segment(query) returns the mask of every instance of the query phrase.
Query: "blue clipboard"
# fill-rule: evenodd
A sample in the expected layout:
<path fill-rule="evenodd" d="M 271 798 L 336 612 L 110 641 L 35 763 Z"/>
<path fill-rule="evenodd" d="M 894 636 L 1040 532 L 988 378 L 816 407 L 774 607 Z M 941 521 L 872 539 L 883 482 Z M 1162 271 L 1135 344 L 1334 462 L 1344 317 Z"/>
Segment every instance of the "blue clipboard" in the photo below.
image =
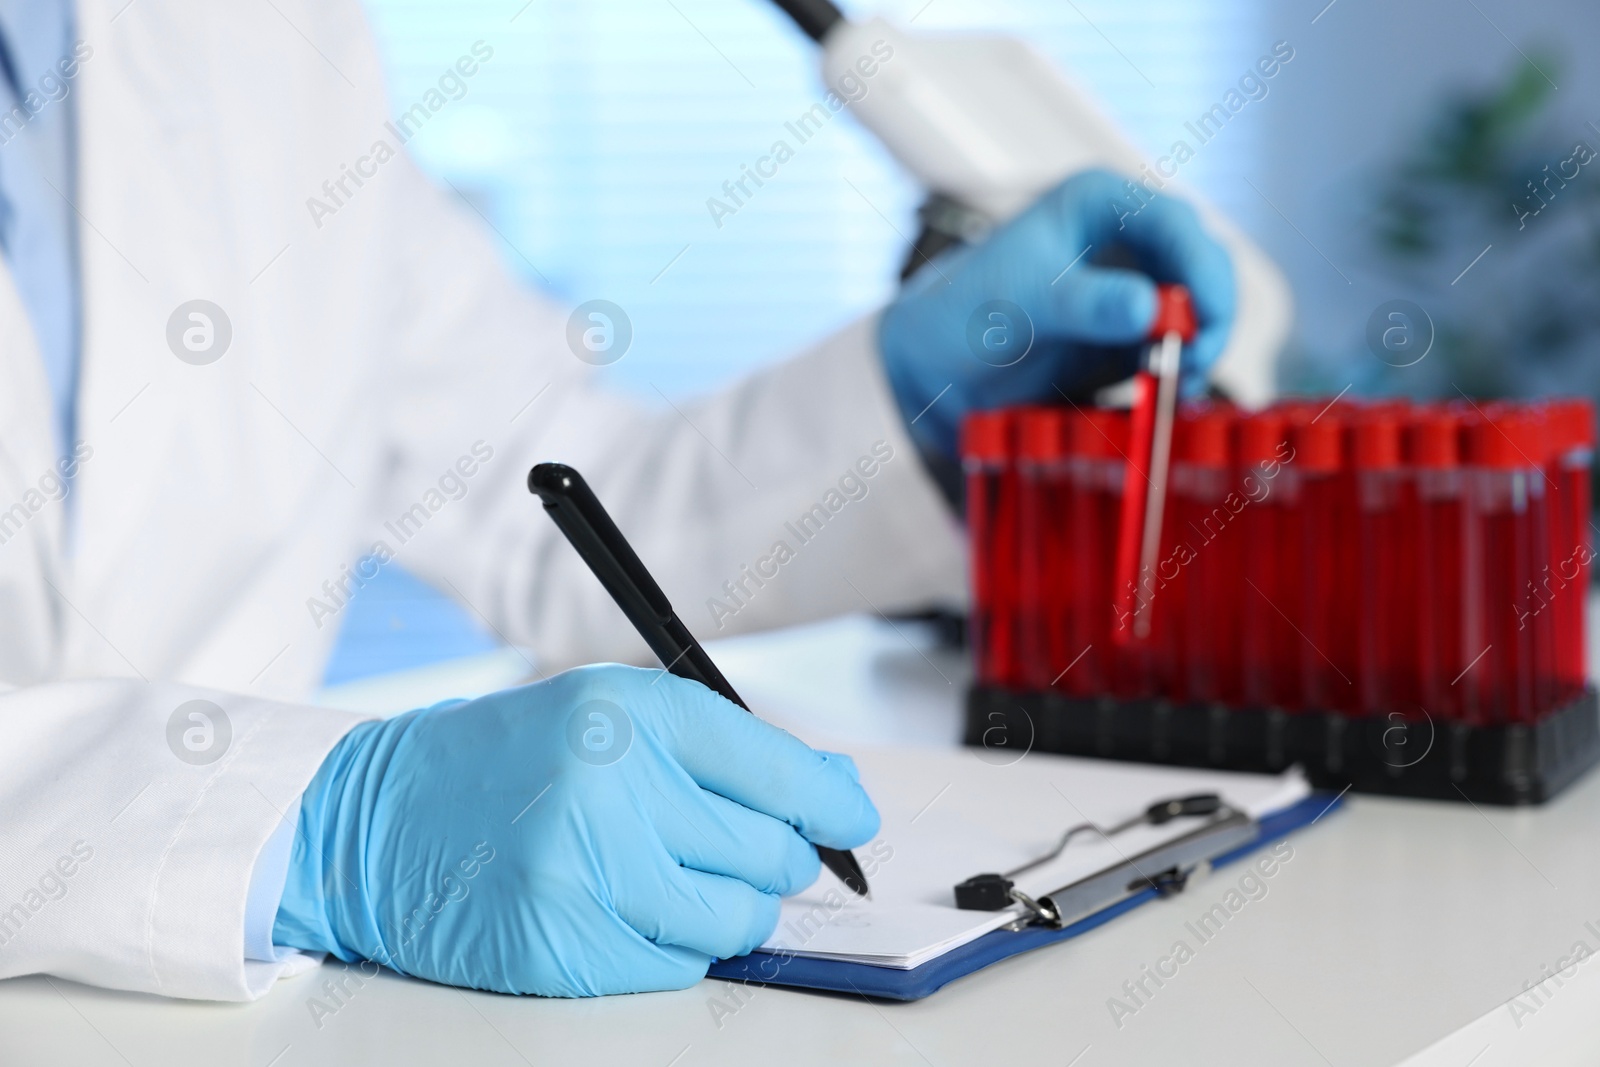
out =
<path fill-rule="evenodd" d="M 912 969 L 897 969 L 850 962 L 781 955 L 758 951 L 742 957 L 712 962 L 709 977 L 760 985 L 773 985 L 840 992 L 903 1001 L 923 999 L 953 981 L 1008 958 L 1081 935 L 1159 896 L 1155 888 L 1147 888 L 1060 929 L 1032 927 L 1016 932 L 1000 928 Z M 1259 833 L 1253 841 L 1211 860 L 1213 868 L 1221 868 L 1294 831 L 1310 824 L 1342 802 L 1342 794 L 1314 793 L 1293 805 L 1259 819 Z"/>

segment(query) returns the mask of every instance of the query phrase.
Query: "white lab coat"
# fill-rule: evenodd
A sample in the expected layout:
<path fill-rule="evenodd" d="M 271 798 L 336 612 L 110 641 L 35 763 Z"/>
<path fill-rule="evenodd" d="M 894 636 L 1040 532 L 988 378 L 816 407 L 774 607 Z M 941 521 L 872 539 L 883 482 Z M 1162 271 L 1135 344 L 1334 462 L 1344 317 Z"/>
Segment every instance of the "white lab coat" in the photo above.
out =
<path fill-rule="evenodd" d="M 960 542 L 946 507 L 914 456 L 875 358 L 872 322 L 856 324 L 807 353 L 705 401 L 660 410 L 620 397 L 566 346 L 566 312 L 512 281 L 478 218 L 427 182 L 404 156 L 387 163 L 317 227 L 305 202 L 382 137 L 389 114 L 369 30 L 352 0 L 276 0 L 272 5 L 179 0 L 80 0 L 79 33 L 93 50 L 73 84 L 80 125 L 79 214 L 85 321 L 78 433 L 90 451 L 76 473 L 74 551 L 63 552 L 64 505 L 48 499 L 55 456 L 46 379 L 10 276 L 0 277 L 0 515 L 17 502 L 0 569 L 0 977 L 41 971 L 100 985 L 185 997 L 243 999 L 262 994 L 283 966 L 242 962 L 243 905 L 257 853 L 353 717 L 308 706 L 340 620 L 314 617 L 308 602 L 380 539 L 406 567 L 455 595 L 510 641 L 533 648 L 545 670 L 590 659 L 648 659 L 641 644 L 527 492 L 522 479 L 534 461 L 561 459 L 582 469 L 695 630 L 715 635 L 706 602 L 760 559 L 880 441 L 894 457 L 759 589 L 719 632 L 961 596 Z M 165 337 L 171 311 L 197 297 L 217 303 L 232 321 L 232 344 L 220 360 L 200 367 L 176 358 Z M 219 761 L 192 766 L 168 748 L 168 718 L 198 696 L 224 709 L 232 735 Z M 438 492 L 441 479 L 476 448 L 480 459 L 460 500 Z M 421 530 L 402 544 L 387 525 L 409 513 Z"/>

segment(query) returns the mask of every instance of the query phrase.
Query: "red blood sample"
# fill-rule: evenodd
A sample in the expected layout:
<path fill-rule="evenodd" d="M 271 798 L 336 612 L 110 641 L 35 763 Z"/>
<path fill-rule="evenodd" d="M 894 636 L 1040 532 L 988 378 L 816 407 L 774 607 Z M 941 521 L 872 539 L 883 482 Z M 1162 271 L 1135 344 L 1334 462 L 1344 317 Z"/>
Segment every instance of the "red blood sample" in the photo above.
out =
<path fill-rule="evenodd" d="M 1182 405 L 1175 411 L 1166 497 L 1163 510 L 1160 546 L 1152 572 L 1140 575 L 1145 587 L 1139 593 L 1146 603 L 1151 625 L 1149 637 L 1143 641 L 1149 690 L 1179 702 L 1200 698 L 1190 696 L 1185 659 L 1196 651 L 1184 646 L 1190 617 L 1188 601 L 1191 593 L 1193 552 L 1186 526 L 1195 506 L 1192 501 L 1190 472 L 1186 469 L 1181 476 L 1177 468 L 1191 432 L 1194 408 Z"/>
<path fill-rule="evenodd" d="M 1402 566 L 1415 567 L 1418 582 L 1415 655 L 1406 687 L 1427 715 L 1444 720 L 1462 718 L 1471 684 L 1462 674 L 1484 643 L 1481 634 L 1481 608 L 1473 594 L 1478 590 L 1468 563 L 1480 554 L 1471 539 L 1479 529 L 1472 516 L 1467 474 L 1461 463 L 1461 416 L 1448 408 L 1434 406 L 1417 411 L 1406 434 L 1406 459 L 1416 481 L 1414 554 Z"/>
<path fill-rule="evenodd" d="M 1175 434 L 1172 482 L 1177 504 L 1158 576 L 1170 585 L 1157 595 L 1164 599 L 1174 592 L 1165 614 L 1173 631 L 1167 647 L 1175 652 L 1172 693 L 1176 699 L 1236 704 L 1241 700 L 1240 606 L 1242 535 L 1239 518 L 1249 504 L 1233 485 L 1233 439 L 1237 415 L 1229 406 L 1205 404 L 1185 409 Z"/>
<path fill-rule="evenodd" d="M 968 624 L 979 684 L 1012 687 L 1019 683 L 1016 624 L 1017 570 L 1017 512 L 1012 421 L 1007 411 L 972 412 L 963 423 L 961 444 L 966 490 L 966 517 L 969 537 L 972 598 Z"/>
<path fill-rule="evenodd" d="M 1402 466 L 1401 433 L 1403 412 L 1391 406 L 1375 406 L 1360 411 L 1349 421 L 1349 454 L 1356 492 L 1356 562 L 1357 712 L 1370 715 L 1414 712 L 1414 687 L 1406 685 L 1407 666 L 1415 662 L 1416 616 L 1419 591 L 1415 567 L 1415 485 Z"/>
<path fill-rule="evenodd" d="M 1560 689 L 1556 661 L 1556 604 L 1558 591 L 1550 580 L 1553 516 L 1553 439 L 1551 422 L 1543 406 L 1523 406 L 1519 413 L 1525 428 L 1524 459 L 1529 462 L 1529 531 L 1527 572 L 1528 578 L 1522 602 L 1522 621 L 1533 629 L 1532 657 L 1534 717 L 1538 718 L 1555 706 Z"/>
<path fill-rule="evenodd" d="M 1472 720 L 1485 723 L 1530 722 L 1535 718 L 1534 630 L 1524 612 L 1524 600 L 1532 574 L 1530 482 L 1540 476 L 1527 456 L 1538 448 L 1524 412 L 1508 405 L 1491 405 L 1466 429 L 1467 449 L 1472 468 L 1473 507 L 1482 543 L 1482 557 L 1474 580 L 1483 609 L 1485 647 L 1468 676 L 1474 680 L 1479 706 L 1468 710 Z"/>
<path fill-rule="evenodd" d="M 1356 570 L 1357 544 L 1353 482 L 1343 460 L 1343 414 L 1327 409 L 1315 415 L 1295 414 L 1292 442 L 1296 452 L 1295 465 L 1300 474 L 1302 578 L 1301 649 L 1302 692 L 1308 709 L 1351 711 L 1356 708 Z"/>
<path fill-rule="evenodd" d="M 1555 660 L 1559 701 L 1569 700 L 1583 689 L 1586 682 L 1585 601 L 1593 552 L 1590 533 L 1591 477 L 1595 439 L 1594 407 L 1588 400 L 1560 399 L 1546 405 L 1554 437 L 1552 444 L 1553 458 L 1548 472 L 1551 486 L 1550 560 L 1544 584 L 1549 588 L 1554 616 Z"/>
<path fill-rule="evenodd" d="M 1071 506 L 1067 458 L 1068 409 L 1030 407 L 1017 414 L 1016 442 L 1019 540 L 1018 637 L 1020 680 L 1031 691 L 1047 689 L 1070 661 L 1068 623 L 1071 561 L 1077 549 L 1069 543 Z"/>
<path fill-rule="evenodd" d="M 1116 604 L 1112 559 L 1117 547 L 1126 462 L 1123 457 L 1128 441 L 1127 413 L 1088 408 L 1068 425 L 1071 482 L 1070 535 L 1075 550 L 1070 561 L 1070 577 L 1073 594 L 1069 617 L 1069 646 L 1073 655 L 1057 687 L 1077 696 L 1097 696 L 1115 689 L 1119 661 L 1112 638 Z"/>
<path fill-rule="evenodd" d="M 1296 710 L 1302 706 L 1300 653 L 1303 641 L 1299 634 L 1302 586 L 1299 472 L 1291 462 L 1295 454 L 1289 436 L 1289 424 L 1281 411 L 1271 410 L 1241 418 L 1237 436 L 1238 490 L 1248 503 L 1239 516 L 1241 571 L 1236 590 L 1240 613 L 1241 695 L 1245 705 Z"/>
<path fill-rule="evenodd" d="M 1171 420 L 1176 413 L 1178 359 L 1182 345 L 1193 341 L 1198 327 L 1189 291 L 1181 285 L 1165 284 L 1158 287 L 1156 313 L 1147 338 L 1153 342 L 1139 370 L 1134 373 L 1127 464 L 1145 482 L 1135 493 L 1133 481 L 1124 497 L 1115 562 L 1118 626 L 1112 635 L 1120 646 L 1149 638 L 1151 619 L 1144 611 L 1154 587 L 1155 556 L 1159 556 L 1162 536 L 1167 525 L 1164 511 L 1169 488 Z"/>

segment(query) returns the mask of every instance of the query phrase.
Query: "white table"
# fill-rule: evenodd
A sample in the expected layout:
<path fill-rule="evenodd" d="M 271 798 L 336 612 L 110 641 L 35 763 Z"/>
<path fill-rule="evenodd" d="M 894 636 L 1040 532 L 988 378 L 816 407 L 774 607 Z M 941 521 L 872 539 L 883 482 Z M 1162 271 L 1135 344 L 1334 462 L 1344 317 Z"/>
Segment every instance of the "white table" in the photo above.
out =
<path fill-rule="evenodd" d="M 1502 1006 L 1581 940 L 1599 953 L 1600 879 L 1600 776 L 1595 774 L 1541 811 L 1478 810 L 1468 805 L 1349 797 L 1345 807 L 1291 838 L 1295 857 L 1270 881 L 1268 896 L 1247 906 L 1118 1029 L 1106 1002 L 1159 957 L 1239 876 L 1226 869 L 1171 900 L 1152 904 L 1078 939 L 997 965 L 917 1004 L 890 1004 L 772 988 L 743 990 L 736 1013 L 717 1022 L 710 1005 L 730 988 L 711 981 L 681 992 L 561 1002 L 463 992 L 385 975 L 370 981 L 318 1027 L 307 1007 L 331 969 L 283 982 L 265 1000 L 246 1006 L 168 1002 L 35 978 L 0 983 L 0 1065 L 71 1064 L 274 1067 L 369 1063 L 392 1065 L 642 1064 L 647 1067 L 779 1064 L 1272 1065 L 1438 1064 L 1593 1063 L 1600 1057 L 1600 964 L 1585 964 L 1531 1016 Z M 934 649 L 917 628 L 847 620 L 713 647 L 713 655 L 751 705 L 809 739 L 951 745 L 958 739 L 964 663 Z M 487 657 L 386 683 L 348 686 L 333 697 L 344 704 L 420 703 L 442 690 L 488 688 L 507 682 L 508 659 Z"/>

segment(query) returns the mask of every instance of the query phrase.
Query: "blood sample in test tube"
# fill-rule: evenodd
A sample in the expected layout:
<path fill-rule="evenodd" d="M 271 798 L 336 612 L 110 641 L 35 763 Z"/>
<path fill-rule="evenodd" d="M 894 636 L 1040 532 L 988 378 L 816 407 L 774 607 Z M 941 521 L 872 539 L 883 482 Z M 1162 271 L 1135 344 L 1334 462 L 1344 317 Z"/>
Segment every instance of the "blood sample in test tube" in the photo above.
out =
<path fill-rule="evenodd" d="M 1482 654 L 1487 651 L 1489 627 L 1485 596 L 1486 542 L 1487 526 L 1480 507 L 1479 474 L 1483 467 L 1478 457 L 1482 450 L 1479 440 L 1480 428 L 1486 421 L 1481 407 L 1474 401 L 1463 399 L 1441 405 L 1457 420 L 1459 453 L 1464 483 L 1465 536 L 1463 543 L 1463 568 L 1465 572 L 1464 608 L 1468 616 L 1464 623 L 1465 665 L 1453 687 L 1461 721 L 1474 727 L 1488 723 L 1488 675 Z"/>
<path fill-rule="evenodd" d="M 1571 527 L 1569 513 L 1572 504 L 1563 470 L 1566 457 L 1573 447 L 1574 422 L 1569 416 L 1568 401 L 1557 399 L 1539 404 L 1547 425 L 1548 462 L 1545 469 L 1548 514 L 1545 571 L 1536 580 L 1550 601 L 1547 609 L 1552 615 L 1553 698 L 1558 702 L 1566 701 L 1572 694 L 1568 661 L 1569 631 L 1574 628 L 1570 608 L 1576 563 L 1572 546 L 1568 542 Z"/>
<path fill-rule="evenodd" d="M 1017 500 L 1012 417 L 1005 411 L 972 412 L 963 423 L 961 439 L 966 498 L 966 518 L 970 550 L 971 607 L 969 621 L 977 681 L 983 685 L 1013 687 L 1019 683 L 1016 642 L 1017 546 Z"/>
<path fill-rule="evenodd" d="M 1402 465 L 1402 409 L 1389 405 L 1375 405 L 1359 411 L 1349 421 L 1349 455 L 1356 499 L 1356 660 L 1357 710 L 1362 714 L 1381 715 L 1396 711 L 1411 715 L 1416 709 L 1415 692 L 1405 684 L 1404 670 L 1415 661 L 1416 615 L 1419 594 L 1412 555 L 1417 539 L 1406 523 L 1414 518 L 1413 484 Z"/>
<path fill-rule="evenodd" d="M 1188 701 L 1238 703 L 1241 696 L 1240 667 L 1240 559 L 1242 544 L 1239 517 L 1247 505 L 1233 484 L 1233 438 L 1236 416 L 1230 406 L 1202 403 L 1186 408 L 1175 435 L 1173 485 L 1180 501 L 1159 576 L 1181 590 L 1176 614 L 1181 621 L 1176 634 L 1178 689 Z"/>
<path fill-rule="evenodd" d="M 1554 497 L 1553 425 L 1547 409 L 1541 405 L 1521 405 L 1519 413 L 1524 425 L 1524 457 L 1529 463 L 1529 498 L 1528 581 L 1524 592 L 1522 622 L 1533 629 L 1532 663 L 1534 719 L 1555 707 L 1560 689 L 1556 653 L 1556 614 L 1559 597 L 1550 572 Z"/>
<path fill-rule="evenodd" d="M 1191 701 L 1186 659 L 1197 651 L 1186 641 L 1190 617 L 1188 604 L 1193 578 L 1189 565 L 1193 560 L 1193 551 L 1184 532 L 1194 507 L 1192 478 L 1176 469 L 1182 440 L 1189 435 L 1192 405 L 1175 407 L 1171 435 L 1170 461 L 1157 550 L 1143 576 L 1145 608 L 1149 631 L 1137 650 L 1146 654 L 1143 669 L 1149 673 L 1149 690 L 1177 702 Z"/>
<path fill-rule="evenodd" d="M 1551 490 L 1550 555 L 1547 583 L 1553 590 L 1556 672 L 1559 685 L 1558 700 L 1569 700 L 1584 688 L 1586 676 L 1585 649 L 1585 603 L 1593 551 L 1590 532 L 1591 478 L 1595 441 L 1595 420 L 1592 402 L 1578 399 L 1562 399 L 1550 402 L 1547 408 L 1552 426 L 1553 459 L 1550 468 Z"/>
<path fill-rule="evenodd" d="M 1530 482 L 1540 475 L 1525 456 L 1532 442 L 1524 413 L 1511 405 L 1485 405 L 1482 417 L 1467 426 L 1468 455 L 1472 466 L 1473 511 L 1483 549 L 1475 578 L 1483 614 L 1485 647 L 1476 656 L 1471 672 L 1478 692 L 1478 707 L 1470 710 L 1484 724 L 1530 723 L 1535 716 L 1533 629 L 1522 616 L 1531 570 Z"/>
<path fill-rule="evenodd" d="M 1406 461 L 1415 483 L 1414 560 L 1418 585 L 1416 625 L 1417 643 L 1407 688 L 1428 717 L 1446 721 L 1465 717 L 1471 682 L 1463 677 L 1471 660 L 1482 648 L 1480 613 L 1471 561 L 1478 557 L 1467 472 L 1461 461 L 1461 415 L 1446 406 L 1432 405 L 1414 412 L 1406 433 Z"/>
<path fill-rule="evenodd" d="M 1569 628 L 1570 637 L 1567 662 L 1574 691 L 1583 689 L 1586 683 L 1586 601 L 1594 555 L 1591 519 L 1592 472 L 1596 443 L 1596 416 L 1593 402 L 1585 399 L 1571 401 L 1567 411 L 1570 422 L 1569 446 L 1560 463 L 1560 476 L 1570 503 L 1566 516 L 1569 526 L 1569 534 L 1563 547 L 1570 549 L 1578 564 L 1574 600 L 1570 614 L 1577 624 Z"/>
<path fill-rule="evenodd" d="M 1115 562 L 1118 626 L 1113 635 L 1118 644 L 1130 644 L 1148 639 L 1154 620 L 1149 610 L 1150 588 L 1166 525 L 1164 517 L 1182 346 L 1195 340 L 1198 322 L 1188 289 L 1182 285 L 1164 284 L 1157 287 L 1155 315 L 1150 328 L 1150 345 L 1144 363 L 1134 376 L 1127 465 L 1141 481 L 1129 482 L 1123 505 Z"/>
<path fill-rule="evenodd" d="M 1344 461 L 1343 433 L 1345 414 L 1330 407 L 1315 414 L 1294 410 L 1292 443 L 1296 453 L 1295 464 L 1300 474 L 1302 597 L 1301 684 L 1306 707 L 1317 710 L 1350 711 L 1356 710 L 1356 539 L 1353 483 Z"/>
<path fill-rule="evenodd" d="M 1241 698 L 1245 706 L 1296 710 L 1302 706 L 1300 656 L 1303 640 L 1299 634 L 1302 588 L 1299 470 L 1291 461 L 1294 455 L 1289 436 L 1289 423 L 1282 410 L 1268 410 L 1241 417 L 1237 433 L 1238 491 L 1246 503 L 1239 517 L 1240 573 L 1236 587 L 1240 614 Z"/>
<path fill-rule="evenodd" d="M 1116 550 L 1122 504 L 1128 429 L 1127 413 L 1087 407 L 1068 424 L 1071 487 L 1070 536 L 1074 551 L 1069 561 L 1072 596 L 1069 623 L 1069 649 L 1072 655 L 1057 687 L 1077 696 L 1096 696 L 1112 691 L 1118 662 L 1112 637 L 1116 602 L 1112 568 L 1107 564 Z"/>
<path fill-rule="evenodd" d="M 1068 664 L 1068 603 L 1072 549 L 1068 544 L 1070 506 L 1067 455 L 1068 409 L 1037 407 L 1018 412 L 1016 431 L 1019 563 L 1018 613 L 1019 623 L 1018 641 L 1020 680 L 1025 689 L 1037 692 L 1047 689 Z"/>

